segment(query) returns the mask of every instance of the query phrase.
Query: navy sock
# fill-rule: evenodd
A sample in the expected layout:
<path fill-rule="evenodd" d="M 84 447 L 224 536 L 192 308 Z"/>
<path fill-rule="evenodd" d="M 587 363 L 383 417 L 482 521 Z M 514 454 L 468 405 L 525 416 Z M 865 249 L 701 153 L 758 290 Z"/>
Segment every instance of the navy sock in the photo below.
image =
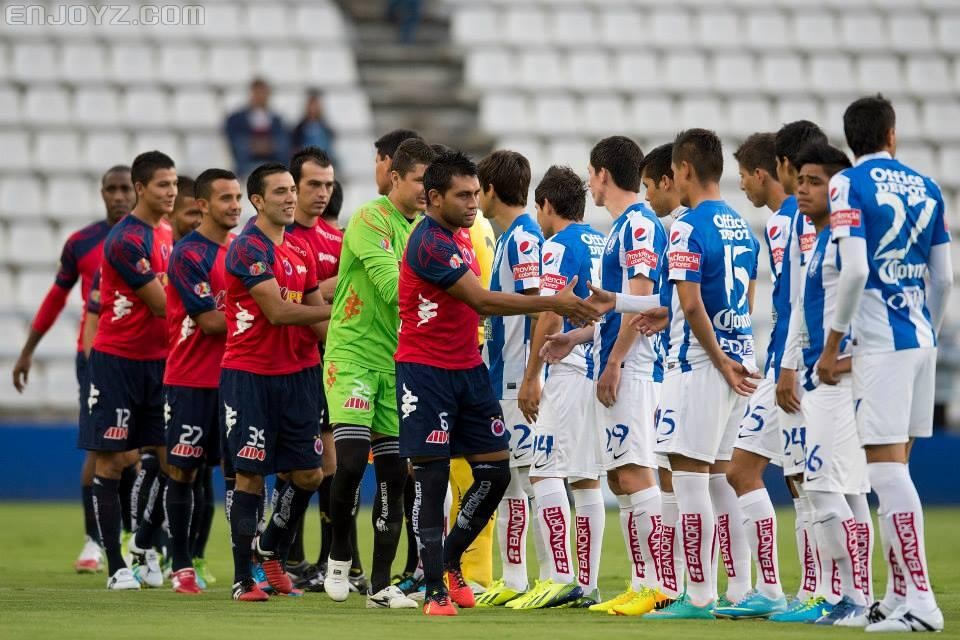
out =
<path fill-rule="evenodd" d="M 251 578 L 251 552 L 259 521 L 258 512 L 263 502 L 262 496 L 234 490 L 230 511 L 231 536 L 233 545 L 232 549 L 234 562 L 234 581 L 239 582 L 244 579 Z"/>
<path fill-rule="evenodd" d="M 413 510 L 413 520 L 416 534 L 420 542 L 419 550 L 424 572 L 425 586 L 428 592 L 434 590 L 446 591 L 443 582 L 443 539 L 444 525 L 443 506 L 449 480 L 450 459 L 439 459 L 413 464 L 415 483 L 415 498 Z"/>
<path fill-rule="evenodd" d="M 139 526 L 148 503 L 152 487 L 159 471 L 159 462 L 156 456 L 151 452 L 143 452 L 141 456 L 140 469 L 131 488 L 131 530 L 135 531 Z"/>
<path fill-rule="evenodd" d="M 102 546 L 107 557 L 109 575 L 113 575 L 119 570 L 127 567 L 123 559 L 121 550 L 120 537 L 121 517 L 120 519 L 119 481 L 99 476 L 95 476 L 93 483 L 93 504 Z"/>
<path fill-rule="evenodd" d="M 417 548 L 416 536 L 413 527 L 412 516 L 415 492 L 413 476 L 408 476 L 404 486 L 403 505 L 404 509 L 405 529 L 407 545 L 407 555 L 405 565 L 403 570 L 404 574 L 411 574 L 415 572 L 419 563 L 419 554 Z"/>
<path fill-rule="evenodd" d="M 194 493 L 191 484 L 168 479 L 164 497 L 164 504 L 170 533 L 172 569 L 175 571 L 192 566 L 190 551 L 190 538 L 191 521 L 194 509 Z"/>
<path fill-rule="evenodd" d="M 133 488 L 138 476 L 137 462 L 124 468 L 121 474 L 119 485 L 119 493 L 121 508 L 121 513 L 122 527 L 125 532 L 131 532 L 133 528 L 132 520 L 133 516 L 132 507 L 132 494 Z"/>
<path fill-rule="evenodd" d="M 334 428 L 334 433 L 337 461 L 337 471 L 332 482 L 331 493 L 330 514 L 333 534 L 330 552 L 330 559 L 345 561 L 355 557 L 351 538 L 351 530 L 355 525 L 354 507 L 362 478 L 365 471 L 370 450 L 369 428 L 345 425 Z"/>
<path fill-rule="evenodd" d="M 199 506 L 194 502 L 194 517 L 197 523 L 191 522 L 191 540 L 192 544 L 191 553 L 192 558 L 203 558 L 215 514 L 215 505 L 212 478 L 212 468 L 204 467 L 200 472 L 195 482 L 195 487 L 200 486 L 201 502 Z M 196 502 L 197 491 L 193 495 Z"/>
<path fill-rule="evenodd" d="M 509 459 L 492 462 L 481 462 L 471 463 L 474 481 L 463 497 L 460 510 L 444 544 L 444 563 L 447 568 L 459 569 L 462 555 L 490 520 L 510 483 Z"/>
<path fill-rule="evenodd" d="M 320 551 L 317 563 L 318 568 L 326 562 L 330 552 L 330 547 L 332 535 L 332 529 L 329 514 L 330 510 L 331 490 L 333 476 L 326 476 L 317 491 L 320 517 Z"/>
<path fill-rule="evenodd" d="M 137 548 L 144 550 L 156 546 L 162 545 L 164 541 L 156 539 L 164 521 L 164 515 L 162 505 L 162 498 L 168 478 L 165 474 L 159 472 L 155 478 L 148 496 L 141 520 L 135 535 L 135 544 Z"/>
<path fill-rule="evenodd" d="M 100 538 L 93 502 L 93 487 L 85 485 L 82 488 L 82 499 L 84 515 L 84 521 L 85 535 L 93 541 L 100 544 Z"/>
<path fill-rule="evenodd" d="M 397 438 L 382 438 L 373 443 L 374 464 L 378 488 L 377 499 L 372 510 L 373 532 L 373 559 L 370 577 L 371 593 L 376 593 L 390 585 L 392 564 L 395 558 L 403 526 L 403 488 L 408 474 L 406 462 L 399 455 L 399 443 Z"/>
<path fill-rule="evenodd" d="M 289 548 L 298 523 L 302 519 L 315 489 L 306 490 L 297 486 L 292 482 L 288 482 L 283 488 L 283 492 L 279 494 L 276 506 L 265 530 L 261 535 L 259 546 L 262 551 L 273 554 L 280 559 L 285 558 Z"/>

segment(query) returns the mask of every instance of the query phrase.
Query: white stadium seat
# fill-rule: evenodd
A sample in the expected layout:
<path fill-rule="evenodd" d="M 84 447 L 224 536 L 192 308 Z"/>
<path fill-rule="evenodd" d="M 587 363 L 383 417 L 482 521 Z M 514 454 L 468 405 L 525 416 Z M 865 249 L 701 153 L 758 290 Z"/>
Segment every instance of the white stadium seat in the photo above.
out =
<path fill-rule="evenodd" d="M 169 125 L 170 111 L 168 100 L 168 94 L 158 88 L 132 88 L 127 90 L 122 100 L 122 105 L 123 122 L 129 127 L 142 127 L 161 128 Z"/>
<path fill-rule="evenodd" d="M 500 37 L 500 27 L 497 12 L 491 7 L 475 6 L 457 10 L 451 18 L 451 32 L 452 38 L 455 43 L 469 47 L 485 44 L 492 44 L 498 42 Z"/>
<path fill-rule="evenodd" d="M 82 154 L 82 164 L 89 170 L 101 173 L 111 166 L 118 164 L 130 164 L 134 156 L 131 151 L 127 134 L 122 132 L 112 131 L 108 132 L 92 132 L 87 134 Z"/>
<path fill-rule="evenodd" d="M 289 37 L 289 31 L 292 17 L 287 10 L 286 5 L 265 3 L 263 4 L 251 4 L 247 5 L 242 31 L 251 34 L 254 39 L 269 41 L 284 40 Z"/>
<path fill-rule="evenodd" d="M 788 41 L 787 21 L 783 13 L 777 12 L 769 12 L 759 11 L 746 16 L 746 31 L 743 44 L 762 51 L 767 50 L 783 49 Z"/>
<path fill-rule="evenodd" d="M 949 13 L 938 16 L 935 22 L 936 32 L 936 42 L 939 49 L 955 54 L 960 53 L 960 13 Z"/>
<path fill-rule="evenodd" d="M 28 122 L 40 125 L 62 125 L 67 123 L 71 120 L 70 97 L 66 90 L 53 86 L 33 86 L 26 91 L 23 102 L 23 115 Z"/>
<path fill-rule="evenodd" d="M 761 75 L 764 88 L 773 93 L 778 93 L 787 88 L 792 88 L 795 92 L 807 85 L 808 80 L 804 71 L 802 58 L 796 55 L 784 53 L 785 54 L 772 54 L 763 56 L 761 60 Z"/>
<path fill-rule="evenodd" d="M 336 130 L 356 131 L 369 130 L 373 125 L 373 116 L 367 95 L 359 91 L 352 91 L 342 90 L 324 94 L 324 102 L 325 112 L 330 121 L 332 127 Z"/>
<path fill-rule="evenodd" d="M 580 176 L 585 177 L 587 172 L 587 166 L 589 162 L 589 156 L 592 145 L 581 138 L 561 138 L 549 140 L 546 146 L 544 160 L 548 166 L 557 165 L 568 166 Z"/>
<path fill-rule="evenodd" d="M 246 39 L 254 40 L 259 37 L 257 31 L 245 29 L 242 22 L 241 7 L 237 3 L 206 3 L 204 25 L 194 28 L 198 33 L 197 35 L 205 40 L 235 40 L 238 34 L 243 33 Z"/>
<path fill-rule="evenodd" d="M 960 104 L 955 100 L 929 100 L 924 102 L 922 110 L 923 118 L 923 133 L 930 141 L 960 141 Z M 956 172 L 957 167 L 951 171 Z"/>
<path fill-rule="evenodd" d="M 43 210 L 49 215 L 63 221 L 69 221 L 73 226 L 73 221 L 93 219 L 102 206 L 102 202 L 99 197 L 94 198 L 93 184 L 90 179 L 70 176 L 54 177 L 47 181 L 46 202 Z"/>
<path fill-rule="evenodd" d="M 193 129 L 215 129 L 222 124 L 224 116 L 216 97 L 212 92 L 203 89 L 179 90 L 173 97 L 173 123 L 180 128 Z"/>
<path fill-rule="evenodd" d="M 20 43 L 14 44 L 10 77 L 27 82 L 33 82 L 56 79 L 59 74 L 59 66 L 56 57 L 56 48 L 48 43 Z"/>
<path fill-rule="evenodd" d="M 528 132 L 531 127 L 529 108 L 526 96 L 516 93 L 493 93 L 483 96 L 480 103 L 479 116 L 480 125 L 483 130 L 494 134 L 503 133 L 517 133 Z"/>
<path fill-rule="evenodd" d="M 792 45 L 800 49 L 815 52 L 829 51 L 836 47 L 838 37 L 835 18 L 826 12 L 815 12 L 805 13 L 799 12 L 794 14 L 792 24 L 791 37 Z"/>
<path fill-rule="evenodd" d="M 933 148 L 925 144 L 904 144 L 898 145 L 896 155 L 897 159 L 917 171 L 927 175 L 934 175 L 938 167 L 938 163 Z"/>
<path fill-rule="evenodd" d="M 614 80 L 610 73 L 612 64 L 608 55 L 604 52 L 591 49 L 577 50 L 570 54 L 568 67 L 569 73 L 579 89 L 590 90 L 599 90 L 614 88 Z"/>
<path fill-rule="evenodd" d="M 758 131 L 769 131 L 776 128 L 772 115 L 769 101 L 764 98 L 745 98 L 732 98 L 728 104 L 729 130 L 730 134 L 736 136 L 746 136 Z"/>
<path fill-rule="evenodd" d="M 104 48 L 97 44 L 68 43 L 64 45 L 60 52 L 62 80 L 73 84 L 79 84 L 104 81 L 108 76 L 108 65 L 106 52 Z"/>
<path fill-rule="evenodd" d="M 27 335 L 27 323 L 18 317 L 8 316 L 0 316 L 0 335 L 4 335 L 4 340 L 0 342 L 0 356 L 10 358 L 16 358 L 19 354 L 20 348 Z M 13 294 L 9 297 L 4 297 L 8 305 L 14 299 Z M 2 386 L 8 386 L 12 388 L 12 385 L 6 384 Z"/>
<path fill-rule="evenodd" d="M 706 63 L 702 55 L 692 52 L 685 52 L 681 53 L 668 54 L 664 62 L 663 71 L 663 78 L 668 88 L 684 91 L 692 91 L 701 90 L 708 85 L 708 76 Z"/>
<path fill-rule="evenodd" d="M 851 102 L 850 97 L 839 97 L 825 100 L 823 108 L 823 119 L 819 124 L 827 135 L 832 141 L 844 141 L 843 114 Z"/>
<path fill-rule="evenodd" d="M 14 299 L 21 312 L 26 314 L 33 313 L 38 309 L 53 280 L 56 268 L 56 258 L 43 263 L 31 262 L 32 268 L 28 270 L 22 270 L 18 273 L 15 283 Z M 43 248 L 53 251 L 55 256 L 59 254 L 52 244 Z M 39 241 L 41 237 L 35 237 L 34 240 Z"/>
<path fill-rule="evenodd" d="M 850 80 L 854 75 L 853 64 L 848 56 L 837 54 L 820 54 L 810 57 L 809 86 L 824 94 L 832 94 L 849 91 Z"/>
<path fill-rule="evenodd" d="M 176 162 L 183 154 L 179 138 L 174 133 L 162 132 L 146 132 L 133 134 L 132 149 L 133 157 L 147 151 L 158 150 L 169 156 Z"/>
<path fill-rule="evenodd" d="M 544 151 L 543 146 L 538 139 L 521 135 L 514 137 L 505 137 L 499 138 L 495 146 L 496 149 L 502 149 L 514 151 L 524 156 L 528 161 L 531 167 L 531 173 L 534 178 L 541 176 L 548 167 L 544 158 Z M 532 201 L 528 201 L 528 207 L 532 208 Z"/>
<path fill-rule="evenodd" d="M 649 91 L 658 92 L 662 91 L 658 74 L 659 64 L 656 54 L 648 51 L 630 51 L 619 53 L 614 63 L 614 83 L 618 86 L 628 88 L 633 91 Z"/>
<path fill-rule="evenodd" d="M 342 47 L 330 48 L 320 48 L 310 47 L 307 52 L 307 67 L 308 73 L 307 77 L 316 79 L 315 84 L 325 87 L 351 86 L 358 84 L 358 75 L 353 56 L 350 50 Z"/>
<path fill-rule="evenodd" d="M 30 141 L 29 136 L 25 131 L 9 129 L 11 130 L 0 130 L 0 147 L 3 151 L 0 155 L 0 171 L 8 170 L 15 171 L 22 171 L 26 169 L 29 161 L 30 151 Z"/>
<path fill-rule="evenodd" d="M 11 226 L 7 235 L 7 244 L 5 251 L 7 258 L 15 263 L 23 265 L 56 265 L 60 252 L 54 241 L 50 226 L 46 223 L 30 222 L 20 222 Z M 46 280 L 40 293 L 41 300 L 52 280 L 52 273 L 46 273 Z"/>
<path fill-rule="evenodd" d="M 506 12 L 503 27 L 504 41 L 519 45 L 526 45 L 546 41 L 546 18 L 541 10 L 522 7 L 510 7 Z"/>
<path fill-rule="evenodd" d="M 617 8 L 606 8 L 601 14 L 599 30 L 602 42 L 623 43 L 623 46 L 630 46 L 634 39 L 640 34 L 641 42 L 647 39 L 645 35 L 644 23 L 639 13 L 628 8 L 615 7 Z"/>
<path fill-rule="evenodd" d="M 533 129 L 542 134 L 571 134 L 579 130 L 582 120 L 578 112 L 576 101 L 568 94 L 538 94 L 533 98 L 532 123 Z"/>
<path fill-rule="evenodd" d="M 704 9 L 698 13 L 695 20 L 696 28 L 696 41 L 705 48 L 715 49 L 738 48 L 741 43 L 740 34 L 741 30 L 739 17 L 737 13 L 728 10 Z"/>
<path fill-rule="evenodd" d="M 253 72 L 264 77 L 268 77 L 275 84 L 299 84 L 303 83 L 302 67 L 305 57 L 300 49 L 288 46 L 271 46 L 261 47 L 253 56 L 254 64 Z"/>
<path fill-rule="evenodd" d="M 940 151 L 937 171 L 934 175 L 941 187 L 955 190 L 960 189 L 960 173 L 957 169 L 960 165 L 960 145 L 955 145 L 942 147 Z M 958 228 L 957 222 L 960 222 L 960 211 L 955 207 L 960 206 L 960 202 L 948 202 L 946 204 L 948 211 L 948 217 L 952 216 L 955 222 L 950 227 L 954 229 Z M 960 268 L 960 265 L 955 264 L 954 269 Z"/>
<path fill-rule="evenodd" d="M 212 78 L 232 78 L 242 82 L 252 77 L 252 70 L 251 59 L 252 53 L 250 47 L 237 44 L 216 44 L 209 50 L 209 71 Z"/>
<path fill-rule="evenodd" d="M 497 89 L 515 85 L 512 79 L 516 74 L 516 70 L 511 61 L 511 57 L 508 51 L 492 48 L 482 48 L 478 50 L 466 52 L 465 77 L 468 85 L 475 87 L 484 87 L 488 89 Z"/>
<path fill-rule="evenodd" d="M 176 159 L 178 168 L 195 176 L 204 170 L 215 167 L 228 169 L 232 168 L 232 160 L 230 156 L 226 141 L 222 135 L 210 133 L 189 133 L 185 135 L 184 155 L 182 159 Z"/>
<path fill-rule="evenodd" d="M 339 9 L 329 3 L 300 3 L 296 8 L 291 25 L 299 37 L 311 44 L 318 43 L 324 43 L 343 42 L 347 36 L 347 30 L 342 16 Z"/>
<path fill-rule="evenodd" d="M 42 200 L 40 183 L 36 178 L 25 176 L 8 176 L 0 179 L 0 216 L 10 219 L 24 217 L 30 218 L 41 213 Z"/>
<path fill-rule="evenodd" d="M 669 98 L 652 96 L 635 97 L 628 106 L 628 120 L 631 124 L 631 128 L 646 136 L 676 135 L 678 128 L 675 119 L 676 115 L 672 102 Z"/>
<path fill-rule="evenodd" d="M 922 96 L 931 95 L 941 95 L 956 94 L 957 89 L 953 84 L 945 58 L 930 56 L 932 57 L 912 57 L 907 60 L 906 67 L 906 77 L 908 89 Z"/>
<path fill-rule="evenodd" d="M 892 100 L 896 115 L 896 127 L 898 138 L 902 140 L 914 139 L 922 137 L 923 127 L 918 106 L 914 100 L 906 98 Z"/>
<path fill-rule="evenodd" d="M 570 45 L 588 45 L 594 43 L 598 33 L 594 18 L 594 12 L 580 8 L 563 8 L 552 14 L 549 24 L 550 41 Z"/>
<path fill-rule="evenodd" d="M 727 124 L 727 118 L 722 105 L 719 101 L 712 98 L 688 98 L 681 101 L 679 112 L 679 126 L 683 128 L 700 127 L 716 131 L 721 137 Z"/>
<path fill-rule="evenodd" d="M 847 47 L 860 51 L 880 51 L 889 49 L 889 41 L 888 32 L 882 16 L 878 13 L 870 13 L 859 11 L 843 13 L 840 19 L 840 43 L 845 43 Z"/>
<path fill-rule="evenodd" d="M 77 408 L 78 396 L 79 389 L 75 371 L 75 366 L 67 357 L 58 360 L 48 361 L 43 370 L 42 397 L 44 402 L 49 406 L 63 410 Z M 41 348 L 51 349 L 54 345 L 59 345 L 62 341 L 51 336 L 41 343 Z M 71 346 L 68 341 L 64 346 Z M 64 356 L 70 356 L 67 352 Z"/>
<path fill-rule="evenodd" d="M 160 66 L 159 73 L 163 81 L 175 86 L 181 86 L 185 84 L 206 84 L 209 79 L 208 58 L 206 49 L 199 46 L 183 42 L 179 42 L 175 44 L 166 44 L 160 48 Z"/>
<path fill-rule="evenodd" d="M 339 162 L 338 169 L 338 176 L 343 175 L 340 179 L 370 179 L 373 171 L 372 162 L 375 151 L 371 140 L 365 137 L 347 136 L 340 136 L 335 141 L 335 152 Z M 363 203 L 356 203 L 357 207 Z"/>
<path fill-rule="evenodd" d="M 152 47 L 140 44 L 117 43 L 110 48 L 110 75 L 125 85 L 130 82 L 156 68 L 156 62 Z"/>
<path fill-rule="evenodd" d="M 860 91 L 866 93 L 879 91 L 886 95 L 902 93 L 904 85 L 902 65 L 899 59 L 891 55 L 865 55 L 858 58 L 856 69 L 857 84 Z"/>
<path fill-rule="evenodd" d="M 783 124 L 802 119 L 809 120 L 815 123 L 822 121 L 818 102 L 814 99 L 800 96 L 777 99 L 775 110 L 775 120 L 777 128 Z"/>
<path fill-rule="evenodd" d="M 21 119 L 21 93 L 13 86 L 0 84 L 0 125 L 18 124 Z"/>
<path fill-rule="evenodd" d="M 119 101 L 117 93 L 112 88 L 92 87 L 81 87 L 74 93 L 73 116 L 77 123 L 88 126 L 93 125 L 104 125 L 113 126 L 120 118 Z"/>
<path fill-rule="evenodd" d="M 889 43 L 894 49 L 905 52 L 924 52 L 929 51 L 935 46 L 936 41 L 931 22 L 927 16 L 918 12 L 896 13 L 888 15 L 888 23 L 890 31 Z"/>
<path fill-rule="evenodd" d="M 758 68 L 755 62 L 754 56 L 743 53 L 721 53 L 711 58 L 712 70 L 710 75 L 713 86 L 718 92 L 729 93 L 733 95 L 754 91 L 760 86 L 760 80 L 758 76 Z"/>
<path fill-rule="evenodd" d="M 653 42 L 659 45 L 674 47 L 679 43 L 685 43 L 693 41 L 695 35 L 688 12 L 669 9 L 656 9 L 642 16 L 643 22 L 649 26 L 640 32 Z"/>
<path fill-rule="evenodd" d="M 605 96 L 589 96 L 585 98 L 582 105 L 585 131 L 598 137 L 604 137 L 621 132 L 634 125 L 628 122 L 625 117 L 625 103 L 619 96 L 613 95 Z"/>
<path fill-rule="evenodd" d="M 38 169 L 51 172 L 62 171 L 68 172 L 77 170 L 82 166 L 79 134 L 74 132 L 43 131 L 36 134 L 34 139 L 32 164 Z"/>

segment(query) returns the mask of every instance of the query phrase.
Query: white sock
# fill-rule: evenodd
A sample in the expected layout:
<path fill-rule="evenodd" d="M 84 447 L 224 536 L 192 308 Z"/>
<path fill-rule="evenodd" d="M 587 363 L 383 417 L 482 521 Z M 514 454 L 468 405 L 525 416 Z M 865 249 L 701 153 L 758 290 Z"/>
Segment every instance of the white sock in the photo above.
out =
<path fill-rule="evenodd" d="M 543 581 L 550 579 L 551 558 L 545 540 L 539 505 L 535 499 L 530 502 L 530 513 L 529 524 L 530 535 L 533 539 L 538 566 L 538 580 Z"/>
<path fill-rule="evenodd" d="M 633 516 L 633 511 L 629 495 L 617 495 L 619 506 L 619 520 L 621 532 L 632 568 L 630 579 L 630 587 L 635 591 L 639 591 L 642 587 L 641 579 L 645 576 L 646 570 L 640 548 L 640 543 L 637 533 Z"/>
<path fill-rule="evenodd" d="M 641 555 L 641 561 L 646 567 L 645 573 L 641 578 L 642 585 L 657 590 L 660 586 L 660 571 L 657 560 L 659 555 L 660 538 L 662 534 L 662 503 L 660 491 L 658 486 L 653 486 L 646 489 L 635 492 L 629 496 L 631 504 L 636 538 L 638 542 Z"/>
<path fill-rule="evenodd" d="M 896 556 L 905 570 L 906 594 L 906 603 L 912 609 L 924 612 L 937 608 L 936 600 L 932 591 L 925 551 L 923 514 L 920 500 L 906 465 L 897 463 L 868 463 L 868 472 L 871 484 L 877 495 L 883 511 L 889 514 L 893 548 Z"/>
<path fill-rule="evenodd" d="M 570 509 L 563 480 L 558 478 L 549 478 L 541 480 L 533 485 L 538 505 L 541 534 L 548 555 L 549 578 L 559 583 L 570 584 L 574 578 L 569 546 Z"/>
<path fill-rule="evenodd" d="M 849 494 L 845 496 L 857 523 L 858 558 L 860 584 L 868 604 L 873 603 L 873 584 L 872 561 L 874 542 L 873 522 L 871 516 L 866 494 Z"/>
<path fill-rule="evenodd" d="M 825 578 L 823 573 L 816 532 L 813 523 L 814 515 L 812 506 L 808 497 L 804 494 L 800 499 L 803 516 L 803 525 L 805 542 L 804 553 L 803 576 L 801 587 L 802 599 L 825 594 Z"/>
<path fill-rule="evenodd" d="M 593 489 L 576 489 L 572 491 L 576 513 L 576 526 L 575 531 L 578 566 L 578 581 L 585 595 L 591 594 L 597 587 L 598 576 L 605 524 L 605 509 L 603 495 L 600 488 Z"/>
<path fill-rule="evenodd" d="M 804 506 L 801 498 L 793 498 L 793 503 L 795 510 L 795 536 L 800 572 L 800 584 L 797 594 L 797 598 L 803 601 L 810 597 L 812 593 L 809 588 L 811 583 L 807 574 L 807 565 L 806 561 L 809 548 L 806 532 L 804 524 L 805 519 Z"/>
<path fill-rule="evenodd" d="M 779 575 L 776 515 L 768 493 L 764 487 L 745 494 L 738 499 L 745 521 L 745 528 L 756 568 L 756 589 L 761 595 L 773 599 L 782 598 L 783 592 Z"/>
<path fill-rule="evenodd" d="M 682 543 L 678 535 L 679 509 L 675 493 L 662 492 L 661 496 L 662 504 L 662 532 L 660 540 L 661 591 L 670 598 L 678 598 L 683 588 L 683 556 Z"/>
<path fill-rule="evenodd" d="M 497 515 L 497 534 L 502 563 L 502 576 L 505 586 L 516 591 L 526 591 L 528 586 L 526 560 L 526 542 L 528 526 L 528 497 L 524 491 L 520 477 L 520 468 L 511 468 L 511 481 L 498 506 Z"/>
<path fill-rule="evenodd" d="M 711 603 L 715 586 L 715 577 L 711 561 L 712 540 L 715 523 L 714 511 L 710 498 L 709 474 L 691 472 L 673 471 L 673 484 L 677 498 L 680 516 L 680 532 L 683 543 L 687 577 L 687 593 L 693 606 L 703 607 Z"/>
<path fill-rule="evenodd" d="M 883 606 L 891 611 L 906 603 L 906 586 L 904 573 L 893 547 L 893 538 L 892 523 L 888 514 L 882 511 L 882 506 L 878 511 L 878 525 L 883 559 L 887 564 L 887 573 L 885 590 L 882 600 Z"/>
<path fill-rule="evenodd" d="M 827 597 L 828 601 L 835 603 L 843 596 L 848 597 L 861 606 L 866 604 L 859 575 L 858 544 L 857 524 L 852 512 L 843 494 L 819 491 L 808 491 L 807 494 L 814 508 L 817 539 L 826 561 L 830 562 L 834 572 Z"/>
<path fill-rule="evenodd" d="M 727 480 L 725 474 L 711 474 L 709 479 L 710 495 L 714 507 L 717 525 L 718 539 L 718 550 L 728 577 L 726 597 L 733 602 L 739 602 L 751 589 L 751 560 L 750 549 L 743 523 L 743 517 L 735 491 Z"/>

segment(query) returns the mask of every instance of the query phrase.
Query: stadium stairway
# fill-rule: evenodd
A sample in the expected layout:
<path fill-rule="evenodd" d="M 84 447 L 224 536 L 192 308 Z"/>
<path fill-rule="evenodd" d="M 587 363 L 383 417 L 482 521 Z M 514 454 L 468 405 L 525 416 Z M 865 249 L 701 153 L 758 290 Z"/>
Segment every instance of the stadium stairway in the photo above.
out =
<path fill-rule="evenodd" d="M 431 3 L 426 3 L 413 43 L 401 43 L 397 25 L 388 20 L 382 0 L 337 0 L 341 10 L 352 19 L 355 36 L 354 48 L 360 82 L 370 99 L 376 132 L 383 132 L 400 127 L 416 129 L 430 142 L 440 142 L 479 156 L 492 149 L 494 138 L 478 129 L 479 94 L 464 83 L 464 57 L 461 50 L 451 44 L 449 17 L 435 10 Z"/>

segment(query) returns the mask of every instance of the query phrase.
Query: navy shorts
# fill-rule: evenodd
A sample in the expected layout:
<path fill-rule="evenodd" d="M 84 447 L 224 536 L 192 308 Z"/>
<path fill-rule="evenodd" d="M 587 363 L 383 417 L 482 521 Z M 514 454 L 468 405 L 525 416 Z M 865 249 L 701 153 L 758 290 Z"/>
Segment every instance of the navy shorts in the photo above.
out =
<path fill-rule="evenodd" d="M 87 395 L 89 388 L 88 364 L 86 355 L 82 351 L 78 351 L 76 355 L 75 362 L 76 378 L 78 383 L 79 393 L 78 436 L 77 435 L 78 448 L 82 448 L 80 441 L 80 434 L 83 429 L 83 425 L 89 414 L 89 409 L 87 405 Z"/>
<path fill-rule="evenodd" d="M 320 424 L 320 429 L 322 433 L 332 433 L 332 426 L 329 419 L 329 414 L 325 386 L 323 378 L 323 364 L 316 366 L 317 372 L 317 378 L 319 382 L 319 387 L 317 391 L 318 413 Z"/>
<path fill-rule="evenodd" d="M 296 373 L 283 375 L 262 375 L 229 369 L 222 370 L 220 385 L 220 418 L 226 439 L 226 451 L 235 470 L 263 476 L 286 471 L 314 469 L 321 467 L 323 446 L 320 437 L 319 406 L 317 392 L 320 374 L 319 367 L 313 367 Z"/>
<path fill-rule="evenodd" d="M 80 424 L 79 448 L 95 451 L 125 451 L 150 446 L 162 446 L 164 442 L 163 388 L 164 360 L 133 360 L 93 350 L 87 363 L 89 382 L 87 394 L 87 416 Z"/>
<path fill-rule="evenodd" d="M 400 454 L 404 457 L 449 457 L 509 450 L 509 436 L 505 427 L 502 409 L 491 388 L 487 367 L 482 365 L 466 370 L 449 370 L 415 363 L 396 363 L 396 387 L 398 414 L 400 421 Z"/>
<path fill-rule="evenodd" d="M 220 461 L 220 448 L 219 397 L 218 389 L 200 388 L 168 385 L 164 387 L 165 403 L 164 411 L 166 444 L 169 464 L 185 470 L 194 470 L 203 465 L 216 466 Z"/>

